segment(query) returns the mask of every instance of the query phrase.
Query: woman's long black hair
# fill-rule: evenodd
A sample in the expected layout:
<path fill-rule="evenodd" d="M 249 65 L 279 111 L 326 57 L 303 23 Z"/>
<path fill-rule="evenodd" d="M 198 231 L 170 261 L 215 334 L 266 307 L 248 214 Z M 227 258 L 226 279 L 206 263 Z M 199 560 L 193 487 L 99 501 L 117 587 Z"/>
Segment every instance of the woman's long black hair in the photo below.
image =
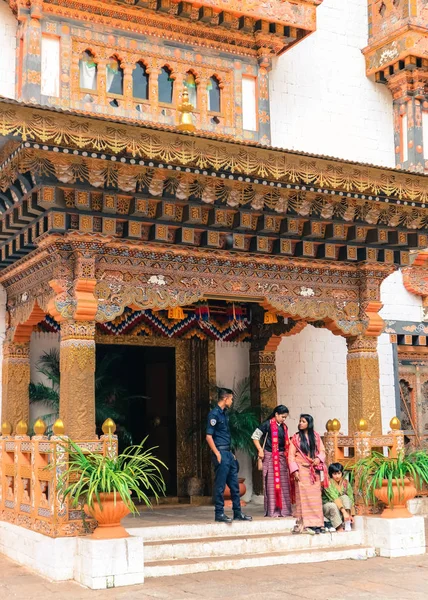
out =
<path fill-rule="evenodd" d="M 289 409 L 284 405 L 280 405 L 276 406 L 272 413 L 271 413 L 267 419 L 267 421 L 269 421 L 276 416 L 275 415 L 275 414 L 279 414 L 280 415 L 285 414 L 289 414 Z"/>
<path fill-rule="evenodd" d="M 300 440 L 300 447 L 303 453 L 307 455 L 311 458 L 315 458 L 316 452 L 316 440 L 314 430 L 314 420 L 312 416 L 308 414 L 301 414 L 299 419 L 303 418 L 307 421 L 308 425 L 307 433 L 309 437 L 306 437 L 305 432 L 299 429 L 298 432 Z"/>

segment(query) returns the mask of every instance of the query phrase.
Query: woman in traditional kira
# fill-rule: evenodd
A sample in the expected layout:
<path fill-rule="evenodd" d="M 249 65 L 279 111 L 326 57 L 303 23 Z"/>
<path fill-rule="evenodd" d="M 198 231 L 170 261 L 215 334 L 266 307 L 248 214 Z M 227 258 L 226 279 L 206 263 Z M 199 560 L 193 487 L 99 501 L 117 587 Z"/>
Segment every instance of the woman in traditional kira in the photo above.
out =
<path fill-rule="evenodd" d="M 291 515 L 292 492 L 288 464 L 288 453 L 290 445 L 288 431 L 285 421 L 289 414 L 288 407 L 279 404 L 274 410 L 268 419 L 261 424 L 253 433 L 252 438 L 257 450 L 259 462 L 262 461 L 262 465 L 264 488 L 264 499 L 265 517 L 283 517 Z M 263 438 L 263 444 L 260 443 Z"/>
<path fill-rule="evenodd" d="M 289 457 L 289 466 L 291 476 L 294 480 L 296 488 L 296 501 L 295 514 L 297 521 L 292 533 L 325 533 L 321 488 L 328 486 L 328 475 L 325 463 L 325 449 L 320 436 L 314 429 L 314 421 L 312 415 L 301 413 L 297 433 L 293 435 L 290 446 Z"/>

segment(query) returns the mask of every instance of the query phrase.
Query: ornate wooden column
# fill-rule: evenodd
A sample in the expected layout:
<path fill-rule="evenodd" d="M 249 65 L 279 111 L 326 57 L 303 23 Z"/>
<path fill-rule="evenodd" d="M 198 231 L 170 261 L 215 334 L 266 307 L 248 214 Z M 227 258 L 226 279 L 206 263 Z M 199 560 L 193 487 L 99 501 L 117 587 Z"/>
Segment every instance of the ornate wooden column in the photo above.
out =
<path fill-rule="evenodd" d="M 363 418 L 369 423 L 369 430 L 374 434 L 382 434 L 381 415 L 381 407 L 379 377 L 379 360 L 377 350 L 377 337 L 355 336 L 347 339 L 348 352 L 347 361 L 348 393 L 348 409 L 349 435 L 358 430 L 358 421 Z"/>
<path fill-rule="evenodd" d="M 69 284 L 66 280 L 51 280 L 50 285 L 58 295 L 49 302 L 48 311 L 60 324 L 61 330 L 60 357 L 60 417 L 64 422 L 66 434 L 72 439 L 93 439 L 96 427 L 95 416 L 95 316 L 97 312 L 98 304 L 94 291 L 97 282 L 95 276 L 96 248 L 75 251 L 72 258 L 74 265 L 74 269 L 71 273 L 70 264 L 66 265 L 69 270 L 68 276 L 74 278 L 73 295 L 67 296 L 66 291 Z"/>
<path fill-rule="evenodd" d="M 95 321 L 66 321 L 61 323 L 60 366 L 60 417 L 65 424 L 67 435 L 72 439 L 93 439 L 95 432 Z"/>
<path fill-rule="evenodd" d="M 30 342 L 18 343 L 6 341 L 3 346 L 2 385 L 2 422 L 8 421 L 14 429 L 19 421 L 23 420 L 28 423 L 29 419 L 29 395 L 30 373 Z"/>

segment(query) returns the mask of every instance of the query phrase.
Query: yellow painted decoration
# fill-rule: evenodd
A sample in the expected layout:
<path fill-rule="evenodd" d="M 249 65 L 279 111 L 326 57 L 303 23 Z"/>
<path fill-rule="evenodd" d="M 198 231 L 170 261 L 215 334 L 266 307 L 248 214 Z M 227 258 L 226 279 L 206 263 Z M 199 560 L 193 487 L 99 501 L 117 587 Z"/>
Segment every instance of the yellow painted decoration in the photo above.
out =
<path fill-rule="evenodd" d="M 179 131 L 186 131 L 190 132 L 195 131 L 196 128 L 193 122 L 193 113 L 194 107 L 189 101 L 188 89 L 185 85 L 182 94 L 182 103 L 177 107 L 179 112 L 181 113 L 180 120 L 178 127 Z"/>
<path fill-rule="evenodd" d="M 327 432 L 331 432 L 333 431 L 332 427 L 333 421 L 330 419 L 329 419 L 326 424 L 326 428 Z"/>
<path fill-rule="evenodd" d="M 339 430 L 340 432 L 341 425 L 340 421 L 337 419 L 333 419 L 332 422 L 332 431 L 338 432 Z"/>
<path fill-rule="evenodd" d="M 401 428 L 401 423 L 399 419 L 396 416 L 391 419 L 390 424 L 391 430 L 400 430 Z"/>
<path fill-rule="evenodd" d="M 20 420 L 17 425 L 16 428 L 16 434 L 20 436 L 22 436 L 26 435 L 28 430 L 28 426 L 26 422 L 24 420 Z"/>
<path fill-rule="evenodd" d="M 114 421 L 110 418 L 107 418 L 104 422 L 102 426 L 102 430 L 105 435 L 114 434 L 116 430 L 116 425 Z"/>
<path fill-rule="evenodd" d="M 34 425 L 34 433 L 39 436 L 39 435 L 42 436 L 45 434 L 47 427 L 45 423 L 42 419 L 38 418 Z"/>
<path fill-rule="evenodd" d="M 1 432 L 2 436 L 10 436 L 12 432 L 12 427 L 10 423 L 6 421 L 4 423 L 3 421 L 1 428 Z"/>
<path fill-rule="evenodd" d="M 358 425 L 358 431 L 367 431 L 368 429 L 368 424 L 366 420 L 364 419 L 360 419 Z"/>
<path fill-rule="evenodd" d="M 183 309 L 180 307 L 176 307 L 174 308 L 170 308 L 168 311 L 168 319 L 175 320 L 182 320 L 186 317 L 185 316 Z"/>
<path fill-rule="evenodd" d="M 64 435 L 65 431 L 65 427 L 63 422 L 61 419 L 57 419 L 54 424 L 53 427 L 53 431 L 54 435 L 59 436 Z"/>
<path fill-rule="evenodd" d="M 276 314 L 272 312 L 266 312 L 264 315 L 264 324 L 274 324 L 278 322 L 278 319 Z"/>

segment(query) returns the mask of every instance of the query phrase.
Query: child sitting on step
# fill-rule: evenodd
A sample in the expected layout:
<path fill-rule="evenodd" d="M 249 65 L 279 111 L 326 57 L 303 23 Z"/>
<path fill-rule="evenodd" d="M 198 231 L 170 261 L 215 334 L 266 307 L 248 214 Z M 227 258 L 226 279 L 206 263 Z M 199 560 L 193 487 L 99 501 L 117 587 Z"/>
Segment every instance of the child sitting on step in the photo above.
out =
<path fill-rule="evenodd" d="M 348 480 L 343 475 L 343 466 L 339 463 L 333 463 L 328 467 L 329 477 L 329 486 L 323 489 L 323 510 L 324 516 L 332 525 L 330 531 L 339 531 L 350 530 L 355 512 L 354 505 L 354 499 L 352 487 Z"/>

